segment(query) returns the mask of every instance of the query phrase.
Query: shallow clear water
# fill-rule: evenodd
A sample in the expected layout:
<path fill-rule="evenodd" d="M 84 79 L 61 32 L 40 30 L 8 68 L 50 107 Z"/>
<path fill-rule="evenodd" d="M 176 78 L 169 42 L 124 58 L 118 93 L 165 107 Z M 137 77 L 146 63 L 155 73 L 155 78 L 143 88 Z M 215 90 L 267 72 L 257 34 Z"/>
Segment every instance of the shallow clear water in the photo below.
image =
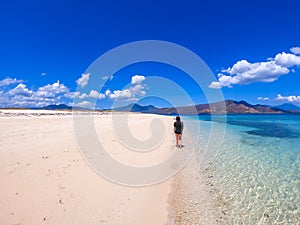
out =
<path fill-rule="evenodd" d="M 216 204 L 223 216 L 223 223 L 234 224 L 300 224 L 300 115 L 230 115 L 226 117 L 226 123 L 223 116 L 216 116 L 212 122 L 209 115 L 197 117 L 190 116 L 184 118 L 188 123 L 194 121 L 200 121 L 200 129 L 199 133 L 195 131 L 195 141 L 197 141 L 200 168 L 206 173 L 212 192 L 211 192 Z"/>

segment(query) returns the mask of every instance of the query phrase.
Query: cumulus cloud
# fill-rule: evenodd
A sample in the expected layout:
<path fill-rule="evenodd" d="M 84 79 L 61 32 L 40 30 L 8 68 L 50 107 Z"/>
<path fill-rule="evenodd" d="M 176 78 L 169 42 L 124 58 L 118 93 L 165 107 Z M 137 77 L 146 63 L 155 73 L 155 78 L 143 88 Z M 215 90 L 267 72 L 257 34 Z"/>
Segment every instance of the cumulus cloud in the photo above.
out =
<path fill-rule="evenodd" d="M 145 89 L 145 85 L 141 83 L 145 80 L 145 77 L 144 76 L 136 75 L 134 76 L 132 76 L 131 81 L 132 86 L 123 90 L 113 90 L 115 91 L 106 90 L 105 95 L 111 99 L 122 100 L 135 100 L 137 95 L 142 96 L 146 94 L 147 93 L 143 90 Z"/>
<path fill-rule="evenodd" d="M 290 50 L 293 54 L 298 55 L 300 54 L 300 47 L 292 47 Z"/>
<path fill-rule="evenodd" d="M 211 88 L 218 89 L 224 87 L 231 87 L 237 84 L 245 85 L 257 82 L 272 82 L 276 80 L 281 76 L 287 74 L 294 69 L 288 69 L 294 66 L 300 66 L 300 57 L 294 54 L 282 52 L 277 54 L 274 58 L 269 58 L 268 61 L 251 63 L 246 60 L 241 60 L 237 62 L 232 66 L 218 74 L 218 80 L 213 82 L 208 86 Z M 293 49 L 295 53 L 297 49 Z"/>
<path fill-rule="evenodd" d="M 146 92 L 144 90 L 145 88 L 146 87 L 141 84 L 138 84 L 132 87 L 130 87 L 131 92 L 133 95 L 137 95 L 135 94 L 142 96 L 146 94 Z"/>
<path fill-rule="evenodd" d="M 84 93 L 78 96 L 80 99 L 88 98 L 90 96 L 88 94 Z"/>
<path fill-rule="evenodd" d="M 97 91 L 93 90 L 91 90 L 89 96 L 93 98 L 98 98 L 99 97 L 99 93 Z"/>
<path fill-rule="evenodd" d="M 115 90 L 112 92 L 108 90 L 107 92 L 106 90 L 107 95 L 110 99 L 125 100 L 132 99 L 134 97 L 131 91 L 129 90 L 131 89 L 126 89 L 122 90 Z"/>
<path fill-rule="evenodd" d="M 145 79 L 145 77 L 141 75 L 136 75 L 132 76 L 131 80 L 131 84 L 135 85 L 136 84 L 141 84 Z"/>
<path fill-rule="evenodd" d="M 83 101 L 81 102 L 80 102 L 76 104 L 75 105 L 75 106 L 88 109 L 93 109 L 94 107 L 94 103 L 92 102 L 87 101 Z"/>
<path fill-rule="evenodd" d="M 43 72 L 42 71 L 41 76 L 46 76 L 46 74 L 47 73 Z"/>
<path fill-rule="evenodd" d="M 60 82 L 58 81 L 52 84 L 48 84 L 39 88 L 38 89 L 37 93 L 36 93 L 38 96 L 47 97 L 49 98 L 54 97 L 59 94 L 64 94 L 69 92 L 70 90 L 64 84 L 60 84 Z"/>
<path fill-rule="evenodd" d="M 29 97 L 33 95 L 33 91 L 29 90 L 25 84 L 21 83 L 22 84 L 19 84 L 14 88 L 8 91 L 8 94 L 11 96 L 15 96 L 19 95 Z"/>
<path fill-rule="evenodd" d="M 82 74 L 81 79 L 80 77 L 77 81 L 76 79 L 76 83 L 82 88 L 85 87 L 88 83 L 90 75 L 89 73 L 85 74 Z"/>
<path fill-rule="evenodd" d="M 98 99 L 103 99 L 107 96 L 105 94 L 101 93 L 99 93 Z"/>
<path fill-rule="evenodd" d="M 209 88 L 218 89 L 222 88 L 222 86 L 219 81 L 216 81 L 212 82 L 209 86 Z"/>
<path fill-rule="evenodd" d="M 88 100 L 91 99 L 103 99 L 107 97 L 110 99 L 125 100 L 132 100 L 137 99 L 137 96 L 141 96 L 146 94 L 145 89 L 146 85 L 142 84 L 146 77 L 142 76 L 136 75 L 131 78 L 131 85 L 127 88 L 123 90 L 114 90 L 112 91 L 108 90 L 104 93 L 101 93 L 95 90 L 91 90 L 89 93 L 71 92 L 70 89 L 59 81 L 36 88 L 29 88 L 20 80 L 9 78 L 0 81 L 1 86 L 6 86 L 14 84 L 18 85 L 7 90 L 7 86 L 0 90 L 0 96 L 1 100 L 0 105 L 2 107 L 42 107 L 51 104 L 59 104 L 67 102 L 71 99 L 75 97 L 83 100 L 78 104 L 76 106 L 87 108 L 93 107 Z M 77 80 L 76 82 L 79 86 L 83 87 L 88 84 L 89 78 L 89 74 L 82 74 L 82 77 Z M 107 78 L 110 79 L 111 77 Z"/>
<path fill-rule="evenodd" d="M 29 89 L 25 84 L 21 83 L 15 87 L 5 92 L 1 90 L 1 107 L 39 107 L 45 106 L 51 104 L 57 104 L 61 103 L 62 97 L 69 97 L 75 93 L 70 92 L 69 88 L 57 81 L 57 82 L 40 87 L 37 90 Z"/>
<path fill-rule="evenodd" d="M 257 100 L 264 101 L 268 101 L 269 99 L 269 97 L 258 97 Z"/>
<path fill-rule="evenodd" d="M 296 65 L 299 66 L 300 64 L 300 56 L 297 56 L 293 54 L 283 52 L 276 55 L 274 61 L 275 59 L 276 64 L 286 67 L 291 67 Z"/>
<path fill-rule="evenodd" d="M 97 92 L 96 90 L 91 90 L 89 94 L 84 93 L 80 95 L 80 93 L 76 96 L 80 98 L 80 99 L 89 98 L 89 97 L 92 98 L 99 99 L 103 99 L 107 96 L 105 94 Z"/>
<path fill-rule="evenodd" d="M 292 96 L 283 96 L 280 94 L 278 94 L 275 100 L 281 101 L 296 102 L 300 102 L 300 96 L 290 95 Z"/>
<path fill-rule="evenodd" d="M 276 64 L 274 61 L 251 63 L 245 60 L 241 60 L 236 63 L 233 67 L 225 70 L 218 74 L 218 82 L 212 82 L 209 87 L 211 88 L 232 87 L 233 84 L 248 84 L 256 82 L 272 82 L 278 79 L 282 75 L 289 73 L 289 69 Z"/>
<path fill-rule="evenodd" d="M 16 93 L 16 95 L 12 95 L 12 93 L 6 93 L 5 95 L 6 97 L 4 102 L 2 103 L 5 105 L 9 107 L 42 107 L 51 104 L 59 104 L 60 102 L 60 96 L 55 97 L 57 98 L 52 98 L 42 97 L 37 95 L 36 92 L 30 90 L 28 91 L 32 94 L 28 95 L 25 95 L 26 91 L 24 92 Z"/>
<path fill-rule="evenodd" d="M 112 93 L 111 92 L 109 89 L 105 91 L 105 95 L 108 96 Z"/>
<path fill-rule="evenodd" d="M 9 85 L 24 82 L 21 80 L 17 80 L 19 79 L 13 78 L 8 77 L 2 80 L 0 80 L 0 87 L 3 86 L 7 86 Z"/>
<path fill-rule="evenodd" d="M 89 96 L 93 98 L 104 99 L 105 98 L 105 94 L 97 92 L 98 91 L 92 90 L 91 90 L 89 94 Z"/>
<path fill-rule="evenodd" d="M 64 94 L 64 97 L 72 99 L 76 97 L 80 96 L 80 92 L 68 92 Z"/>

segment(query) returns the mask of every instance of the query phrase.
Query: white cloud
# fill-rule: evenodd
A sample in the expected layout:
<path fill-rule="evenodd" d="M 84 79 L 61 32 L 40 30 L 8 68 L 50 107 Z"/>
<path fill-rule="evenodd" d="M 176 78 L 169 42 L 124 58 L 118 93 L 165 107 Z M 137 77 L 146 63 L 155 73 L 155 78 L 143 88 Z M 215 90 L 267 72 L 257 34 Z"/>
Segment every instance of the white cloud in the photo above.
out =
<path fill-rule="evenodd" d="M 209 86 L 209 88 L 218 89 L 222 88 L 221 84 L 219 83 L 221 82 L 216 81 L 212 82 Z"/>
<path fill-rule="evenodd" d="M 277 80 L 281 76 L 287 74 L 291 71 L 295 71 L 290 67 L 296 66 L 300 66 L 300 56 L 295 55 L 300 53 L 300 47 L 295 47 L 290 49 L 294 54 L 282 52 L 277 54 L 274 58 L 268 58 L 268 61 L 251 63 L 246 60 L 241 60 L 237 62 L 232 66 L 218 74 L 218 80 L 213 82 L 208 86 L 211 88 L 218 89 L 224 87 L 232 87 L 233 85 L 240 84 L 244 85 L 253 83 L 258 82 L 273 82 Z"/>
<path fill-rule="evenodd" d="M 90 74 L 88 73 L 86 74 L 82 74 L 82 77 L 77 80 L 76 79 L 76 83 L 82 88 L 85 87 L 88 83 Z"/>
<path fill-rule="evenodd" d="M 91 90 L 89 96 L 93 98 L 98 98 L 99 97 L 99 93 L 97 91 L 93 90 Z"/>
<path fill-rule="evenodd" d="M 72 99 L 79 96 L 80 94 L 80 92 L 68 92 L 64 94 L 64 97 Z"/>
<path fill-rule="evenodd" d="M 0 87 L 3 86 L 7 86 L 9 85 L 23 82 L 22 80 L 18 80 L 15 78 L 10 78 L 8 77 L 2 80 L 0 80 Z"/>
<path fill-rule="evenodd" d="M 89 94 L 84 93 L 80 95 L 80 94 L 78 91 L 79 95 L 78 93 L 76 97 L 81 98 L 79 99 L 90 98 L 88 97 L 93 98 L 103 99 L 107 96 L 105 94 L 97 92 L 98 91 L 92 90 L 91 90 Z"/>
<path fill-rule="evenodd" d="M 21 83 L 12 89 L 5 91 L 7 92 L 2 91 L 1 96 L 1 107 L 39 107 L 45 106 L 51 104 L 57 104 L 62 103 L 62 97 L 68 98 L 76 94 L 71 92 L 64 84 L 60 84 L 58 80 L 57 82 L 40 87 L 36 91 L 28 88 L 25 84 Z"/>
<path fill-rule="evenodd" d="M 99 93 L 98 99 L 103 99 L 107 96 L 105 94 L 101 93 Z"/>
<path fill-rule="evenodd" d="M 112 91 L 108 90 L 105 91 L 105 95 L 111 99 L 122 100 L 137 100 L 136 95 L 142 96 L 146 94 L 145 90 L 144 92 L 145 87 L 146 86 L 141 83 L 145 80 L 145 78 L 144 76 L 137 75 L 133 76 L 132 75 L 131 82 L 132 86 L 123 90 L 116 90 Z"/>
<path fill-rule="evenodd" d="M 251 63 L 250 63 L 246 60 L 241 60 L 239 61 L 235 64 L 234 64 L 232 68 L 229 68 L 225 70 L 222 70 L 222 72 L 226 72 L 230 74 L 239 74 L 249 71 L 251 68 Z"/>
<path fill-rule="evenodd" d="M 132 77 L 131 81 L 131 85 L 127 88 L 123 90 L 116 90 L 112 91 L 108 90 L 104 93 L 100 93 L 96 90 L 92 90 L 88 93 L 71 92 L 69 88 L 62 84 L 58 81 L 35 89 L 30 89 L 20 80 L 9 78 L 0 81 L 2 86 L 7 86 L 11 84 L 20 83 L 15 87 L 7 91 L 3 90 L 0 90 L 0 95 L 1 99 L 0 106 L 3 107 L 40 107 L 45 106 L 51 104 L 58 104 L 63 103 L 69 99 L 77 97 L 83 101 L 76 105 L 81 107 L 88 108 L 93 107 L 89 101 L 85 101 L 85 98 L 102 99 L 108 97 L 111 99 L 126 100 L 130 100 L 137 99 L 136 96 L 141 96 L 147 94 L 144 90 L 146 86 L 141 83 L 145 80 L 145 77 L 136 75 Z M 81 78 L 75 82 L 83 88 L 88 82 L 89 78 L 89 74 L 83 74 Z"/>
<path fill-rule="evenodd" d="M 232 87 L 233 84 L 248 84 L 256 82 L 272 82 L 276 80 L 281 76 L 285 74 L 289 73 L 289 69 L 276 64 L 274 61 L 251 63 L 245 60 L 241 60 L 234 64 L 232 68 L 230 68 L 221 71 L 224 73 L 218 73 L 218 82 L 212 82 L 209 87 L 211 88 Z"/>
<path fill-rule="evenodd" d="M 130 88 L 130 90 L 133 96 L 137 94 L 138 95 L 142 96 L 146 94 L 146 92 L 144 90 L 145 87 L 143 85 L 139 84 L 136 85 Z"/>
<path fill-rule="evenodd" d="M 89 94 L 89 97 L 101 99 L 104 99 L 105 98 L 105 94 L 97 92 L 98 91 L 92 90 L 91 90 Z"/>
<path fill-rule="evenodd" d="M 85 101 L 81 101 L 83 102 L 76 103 L 75 106 L 88 109 L 94 109 L 95 105 L 93 102 Z"/>
<path fill-rule="evenodd" d="M 109 91 L 107 96 L 112 99 L 122 100 L 126 100 L 132 98 L 133 96 L 131 91 L 129 90 L 131 89 L 125 89 L 123 90 L 115 90 L 112 92 Z"/>
<path fill-rule="evenodd" d="M 64 94 L 70 92 L 69 88 L 67 88 L 64 84 L 60 84 L 60 83 L 58 80 L 57 82 L 52 84 L 48 84 L 39 88 L 38 89 L 37 93 L 36 93 L 38 96 L 47 97 L 49 98 L 54 97 L 59 94 Z"/>
<path fill-rule="evenodd" d="M 4 104 L 9 107 L 40 107 L 45 106 L 51 104 L 59 104 L 60 102 L 60 96 L 59 96 L 55 98 L 50 98 L 38 96 L 36 93 L 31 90 L 28 91 L 32 94 L 30 95 L 25 95 L 23 94 L 27 92 L 26 91 L 22 93 L 21 92 L 15 95 L 10 95 L 13 93 L 6 93 L 6 98 Z M 26 90 L 26 88 L 23 89 Z"/>
<path fill-rule="evenodd" d="M 145 80 L 145 76 L 139 75 L 135 75 L 133 76 L 132 76 L 131 80 L 131 84 L 134 84 L 132 85 L 136 84 L 140 84 Z"/>
<path fill-rule="evenodd" d="M 283 52 L 278 54 L 277 54 L 274 59 L 277 65 L 283 66 L 286 67 L 299 66 L 300 66 L 300 56 L 297 56 L 293 54 Z"/>
<path fill-rule="evenodd" d="M 108 96 L 112 93 L 111 92 L 109 89 L 105 91 L 105 95 Z"/>
<path fill-rule="evenodd" d="M 43 72 L 42 71 L 41 76 L 46 76 L 46 74 L 47 73 Z"/>
<path fill-rule="evenodd" d="M 293 47 L 289 50 L 294 54 L 296 55 L 300 54 L 300 47 Z"/>
<path fill-rule="evenodd" d="M 269 97 L 258 97 L 257 100 L 266 101 L 270 100 L 269 99 Z"/>
<path fill-rule="evenodd" d="M 87 98 L 90 96 L 85 93 L 82 94 L 77 97 L 81 99 Z"/>
<path fill-rule="evenodd" d="M 19 84 L 14 88 L 8 91 L 8 94 L 11 96 L 15 96 L 19 95 L 29 97 L 33 95 L 33 91 L 29 90 L 25 84 L 21 83 Z"/>
<path fill-rule="evenodd" d="M 290 95 L 292 96 L 283 96 L 280 94 L 278 94 L 275 100 L 283 101 L 294 102 L 300 102 L 300 96 Z"/>

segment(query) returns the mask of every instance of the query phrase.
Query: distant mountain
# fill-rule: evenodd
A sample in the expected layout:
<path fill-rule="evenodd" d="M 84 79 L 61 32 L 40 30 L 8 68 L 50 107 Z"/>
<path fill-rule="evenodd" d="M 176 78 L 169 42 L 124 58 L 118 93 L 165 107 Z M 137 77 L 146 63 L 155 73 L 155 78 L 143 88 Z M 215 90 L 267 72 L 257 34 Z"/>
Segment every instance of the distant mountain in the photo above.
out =
<path fill-rule="evenodd" d="M 280 109 L 278 107 L 274 107 L 263 105 L 252 105 L 244 101 L 225 100 L 226 101 L 209 104 L 198 104 L 194 106 L 188 106 L 173 108 L 175 107 L 167 108 L 158 108 L 151 105 L 147 106 L 143 106 L 136 104 L 131 104 L 127 106 L 120 108 L 113 109 L 119 111 L 137 112 L 148 113 L 164 114 L 168 115 L 177 114 L 226 114 L 224 113 L 231 114 L 274 114 L 291 113 L 291 111 Z"/>
<path fill-rule="evenodd" d="M 227 101 L 218 102 L 210 104 L 199 104 L 194 106 L 178 107 L 177 110 L 174 108 L 164 108 L 157 111 L 158 113 L 167 114 L 177 114 L 175 113 L 184 114 L 226 114 L 224 113 L 231 114 L 249 114 L 272 113 L 290 113 L 287 111 L 276 108 L 273 108 L 269 106 L 262 105 L 256 104 L 258 105 L 252 105 L 244 101 L 225 100 Z"/>
<path fill-rule="evenodd" d="M 174 108 L 175 107 L 163 108 L 159 108 L 152 105 L 143 106 L 138 104 L 132 104 L 122 107 L 114 108 L 113 111 L 130 112 L 151 113 L 168 115 L 181 114 L 236 114 L 279 114 L 296 113 L 300 113 L 300 107 L 294 106 L 296 105 L 286 103 L 276 107 L 258 104 L 254 105 L 250 104 L 244 101 L 225 100 L 227 101 L 218 102 L 210 104 L 198 104 L 194 106 L 186 106 Z M 60 104 L 58 105 L 50 105 L 40 108 L 35 108 L 35 109 L 58 110 L 72 110 L 72 107 L 64 104 Z M 78 107 L 74 109 L 81 110 L 88 110 Z"/>
<path fill-rule="evenodd" d="M 289 103 L 285 103 L 283 104 L 282 104 L 278 106 L 275 106 L 278 108 L 284 110 L 295 111 L 299 111 L 300 113 L 300 107 L 297 106 L 293 104 Z"/>
<path fill-rule="evenodd" d="M 38 109 L 53 110 L 72 110 L 72 107 L 70 106 L 68 106 L 64 104 L 61 104 L 57 105 L 49 105 Z"/>
<path fill-rule="evenodd" d="M 115 111 L 132 112 L 151 113 L 156 113 L 156 112 L 159 108 L 156 107 L 151 105 L 146 106 L 142 106 L 138 104 L 134 103 L 136 104 L 131 104 L 127 106 L 123 107 L 116 108 L 114 109 Z"/>

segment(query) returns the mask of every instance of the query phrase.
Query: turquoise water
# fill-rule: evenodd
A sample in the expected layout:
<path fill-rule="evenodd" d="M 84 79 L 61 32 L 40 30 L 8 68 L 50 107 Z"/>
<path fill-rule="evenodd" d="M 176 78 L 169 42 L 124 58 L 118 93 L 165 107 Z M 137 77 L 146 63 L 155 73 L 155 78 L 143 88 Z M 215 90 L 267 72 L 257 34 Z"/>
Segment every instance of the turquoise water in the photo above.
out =
<path fill-rule="evenodd" d="M 195 125 L 195 121 L 200 122 L 200 129 L 198 133 L 194 127 L 194 138 L 198 145 L 199 166 L 206 177 L 211 190 L 212 197 L 216 204 L 217 209 L 221 213 L 223 224 L 300 224 L 300 115 L 228 115 L 225 122 L 224 116 L 217 116 L 212 120 L 209 115 L 205 115 L 197 117 L 193 116 L 185 117 L 186 123 L 192 122 Z"/>

